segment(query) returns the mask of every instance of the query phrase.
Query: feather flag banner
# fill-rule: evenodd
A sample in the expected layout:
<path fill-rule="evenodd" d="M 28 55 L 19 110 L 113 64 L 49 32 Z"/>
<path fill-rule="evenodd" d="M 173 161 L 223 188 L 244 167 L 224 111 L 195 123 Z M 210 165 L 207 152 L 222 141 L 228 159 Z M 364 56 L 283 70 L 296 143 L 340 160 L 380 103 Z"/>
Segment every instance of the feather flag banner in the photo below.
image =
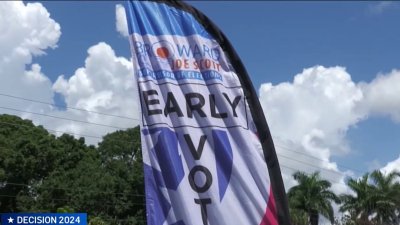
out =
<path fill-rule="evenodd" d="M 267 123 L 249 76 L 235 51 L 223 33 L 203 14 L 188 4 L 178 1 L 128 1 L 125 8 L 127 15 L 134 71 L 137 80 L 142 113 L 141 128 L 142 149 L 145 177 L 147 224 L 154 225 L 261 225 L 289 224 L 287 202 L 278 161 Z"/>

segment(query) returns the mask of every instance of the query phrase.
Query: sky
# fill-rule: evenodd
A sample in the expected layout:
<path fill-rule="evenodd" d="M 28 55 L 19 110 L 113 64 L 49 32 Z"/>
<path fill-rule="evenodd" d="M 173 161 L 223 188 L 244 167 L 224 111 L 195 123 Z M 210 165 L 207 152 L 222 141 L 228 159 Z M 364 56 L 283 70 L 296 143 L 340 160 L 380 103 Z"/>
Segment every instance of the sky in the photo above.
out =
<path fill-rule="evenodd" d="M 400 25 L 400 2 L 330 2 L 207 1 L 190 1 L 189 3 L 203 12 L 225 33 L 239 54 L 251 77 L 257 91 L 273 136 L 283 173 L 286 189 L 295 184 L 290 175 L 296 170 L 302 170 L 308 173 L 318 170 L 333 183 L 333 189 L 338 193 L 348 192 L 344 183 L 347 177 L 357 178 L 366 172 L 378 169 L 389 171 L 400 167 Z M 139 108 L 126 28 L 125 15 L 120 1 L 81 2 L 77 1 L 23 1 L 1 1 L 0 9 L 0 113 L 14 114 L 29 119 L 59 135 L 63 132 L 85 137 L 88 143 L 96 145 L 106 133 L 138 125 Z M 56 105 L 44 104 L 39 102 L 51 103 Z"/>

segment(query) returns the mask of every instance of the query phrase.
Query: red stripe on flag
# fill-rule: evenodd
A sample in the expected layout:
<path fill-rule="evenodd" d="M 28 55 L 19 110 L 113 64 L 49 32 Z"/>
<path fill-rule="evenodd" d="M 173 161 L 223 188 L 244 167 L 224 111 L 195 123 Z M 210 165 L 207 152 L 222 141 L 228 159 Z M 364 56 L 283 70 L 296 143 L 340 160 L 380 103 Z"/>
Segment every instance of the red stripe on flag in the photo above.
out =
<path fill-rule="evenodd" d="M 261 225 L 278 225 L 276 208 L 275 201 L 272 190 L 272 186 L 270 189 L 270 193 L 267 205 L 266 211 L 260 224 Z"/>

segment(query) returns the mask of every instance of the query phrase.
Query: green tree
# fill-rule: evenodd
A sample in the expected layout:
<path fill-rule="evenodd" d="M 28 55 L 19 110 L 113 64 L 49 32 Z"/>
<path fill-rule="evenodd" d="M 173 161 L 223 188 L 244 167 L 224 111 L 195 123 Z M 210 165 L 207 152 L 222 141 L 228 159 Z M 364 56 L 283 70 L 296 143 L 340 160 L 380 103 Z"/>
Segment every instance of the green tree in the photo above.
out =
<path fill-rule="evenodd" d="M 400 172 L 392 172 L 385 175 L 381 171 L 377 170 L 370 174 L 366 173 L 363 177 L 357 180 L 353 179 L 348 179 L 347 184 L 354 193 L 355 194 L 346 194 L 341 196 L 341 197 L 343 203 L 340 209 L 343 212 L 348 212 L 351 216 L 352 220 L 357 224 L 364 225 L 374 225 L 397 224 L 399 223 L 400 205 L 400 183 L 396 179 L 400 177 Z"/>
<path fill-rule="evenodd" d="M 37 199 L 37 206 L 49 211 L 53 211 L 60 207 L 69 206 L 77 211 L 86 212 L 91 215 L 97 215 L 102 213 L 106 213 L 109 206 L 107 202 L 108 197 L 113 194 L 113 189 L 111 184 L 113 179 L 101 166 L 101 161 L 96 149 L 89 148 L 84 145 L 80 145 L 80 141 L 70 137 L 64 136 L 62 143 L 66 151 L 60 165 L 44 180 L 38 190 L 39 195 Z"/>
<path fill-rule="evenodd" d="M 98 218 L 91 223 L 130 224 L 145 224 L 144 186 L 143 169 L 140 145 L 140 132 L 138 127 L 122 131 L 118 131 L 105 135 L 98 147 L 86 145 L 83 138 L 77 139 L 70 135 L 64 134 L 59 137 L 49 134 L 42 126 L 34 126 L 31 121 L 8 115 L 0 115 L 0 212 L 40 211 L 49 212 L 64 210 L 80 212 L 87 212 L 91 218 Z"/>
<path fill-rule="evenodd" d="M 144 220 L 144 195 L 143 176 L 140 147 L 139 127 L 133 129 L 129 129 L 125 131 L 117 131 L 106 135 L 97 148 L 91 146 L 87 147 L 82 139 L 78 140 L 68 135 L 62 135 L 58 140 L 64 156 L 60 160 L 57 168 L 43 183 L 39 190 L 40 194 L 37 202 L 43 208 L 47 210 L 52 211 L 67 204 L 77 211 L 86 212 L 91 216 L 111 224 L 117 224 L 121 221 L 131 224 L 143 224 Z M 96 219 L 91 223 L 103 223 Z"/>
<path fill-rule="evenodd" d="M 375 206 L 374 211 L 376 214 L 373 220 L 380 224 L 395 224 L 399 222 L 398 217 L 400 205 L 400 183 L 395 179 L 400 178 L 400 173 L 394 171 L 389 173 L 385 175 L 381 171 L 377 170 L 372 172 L 370 176 L 374 182 L 373 191 L 373 195 L 375 199 Z"/>
<path fill-rule="evenodd" d="M 290 212 L 291 224 L 294 225 L 307 225 L 309 224 L 308 221 L 309 220 L 308 215 L 305 211 L 290 207 Z"/>
<path fill-rule="evenodd" d="M 59 150 L 57 144 L 55 136 L 50 134 L 42 126 L 34 126 L 31 121 L 22 119 L 16 116 L 6 115 L 0 115 L 0 212 L 15 212 L 25 210 L 27 206 L 33 204 L 35 197 L 37 197 L 36 188 L 56 167 L 56 160 L 59 154 Z"/>
<path fill-rule="evenodd" d="M 99 145 L 98 150 L 100 154 L 102 166 L 114 179 L 114 190 L 119 196 L 109 199 L 115 207 L 108 213 L 110 213 L 117 216 L 117 218 L 131 221 L 131 224 L 144 224 L 145 220 L 144 200 L 144 184 L 143 169 L 140 139 L 140 130 L 139 127 L 137 127 L 123 131 L 116 131 L 103 137 L 103 141 Z"/>
<path fill-rule="evenodd" d="M 94 217 L 90 219 L 89 218 L 89 223 L 87 224 L 92 225 L 108 225 L 104 220 L 99 217 Z"/>
<path fill-rule="evenodd" d="M 65 207 L 61 207 L 56 210 L 57 213 L 73 213 L 76 211 L 68 206 L 63 206 Z"/>
<path fill-rule="evenodd" d="M 294 179 L 299 183 L 290 189 L 288 193 L 289 203 L 291 209 L 302 211 L 308 215 L 310 225 L 317 225 L 319 220 L 319 214 L 321 214 L 325 217 L 329 219 L 334 224 L 334 212 L 332 206 L 331 201 L 338 203 L 340 202 L 339 198 L 331 191 L 329 190 L 331 186 L 330 182 L 321 178 L 320 177 L 318 172 L 308 175 L 303 172 L 297 172 L 293 174 Z"/>
<path fill-rule="evenodd" d="M 350 213 L 351 217 L 359 224 L 370 224 L 368 217 L 372 212 L 374 207 L 375 201 L 373 195 L 373 189 L 369 182 L 369 174 L 367 173 L 361 178 L 357 180 L 352 178 L 347 181 L 347 185 L 355 194 L 344 194 L 340 196 L 342 202 L 342 206 L 340 207 L 340 211 Z"/>

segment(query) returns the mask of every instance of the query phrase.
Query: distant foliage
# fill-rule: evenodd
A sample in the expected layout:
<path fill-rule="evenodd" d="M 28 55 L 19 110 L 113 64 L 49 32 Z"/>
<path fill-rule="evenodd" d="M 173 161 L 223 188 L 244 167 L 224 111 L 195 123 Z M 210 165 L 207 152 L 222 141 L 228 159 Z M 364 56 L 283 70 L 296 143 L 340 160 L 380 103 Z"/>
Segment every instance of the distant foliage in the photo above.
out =
<path fill-rule="evenodd" d="M 293 225 L 314 225 L 318 224 L 319 216 L 322 215 L 330 220 L 332 224 L 337 225 L 400 225 L 400 173 L 395 171 L 385 174 L 378 170 L 369 174 L 368 172 L 362 177 L 358 179 L 349 179 L 346 184 L 354 194 L 345 194 L 338 197 L 332 193 L 329 189 L 331 185 L 330 182 L 321 178 L 318 173 L 308 174 L 301 172 L 294 173 L 293 176 L 299 184 L 291 188 L 288 193 L 291 219 Z M 331 202 L 341 203 L 340 210 L 343 214 L 340 218 L 334 217 Z"/>
<path fill-rule="evenodd" d="M 119 131 L 106 135 L 98 147 L 86 145 L 84 138 L 77 139 L 70 135 L 64 134 L 59 137 L 54 136 L 42 127 L 33 125 L 31 121 L 22 119 L 18 117 L 9 115 L 0 115 L 0 212 L 88 212 L 89 219 L 91 225 L 126 224 L 145 224 L 143 171 L 140 144 L 140 135 L 138 127 L 123 131 Z"/>
<path fill-rule="evenodd" d="M 357 225 L 359 224 L 366 225 L 396 225 L 400 224 L 400 173 L 395 171 L 385 174 L 378 170 L 376 170 L 370 174 L 366 174 L 361 178 L 357 180 L 353 179 L 349 179 L 347 182 L 348 187 L 356 194 L 352 195 L 342 195 L 341 198 L 343 203 L 340 209 L 343 212 L 347 213 L 348 221 L 350 221 Z M 353 223 L 348 223 L 344 225 L 352 224 Z"/>

